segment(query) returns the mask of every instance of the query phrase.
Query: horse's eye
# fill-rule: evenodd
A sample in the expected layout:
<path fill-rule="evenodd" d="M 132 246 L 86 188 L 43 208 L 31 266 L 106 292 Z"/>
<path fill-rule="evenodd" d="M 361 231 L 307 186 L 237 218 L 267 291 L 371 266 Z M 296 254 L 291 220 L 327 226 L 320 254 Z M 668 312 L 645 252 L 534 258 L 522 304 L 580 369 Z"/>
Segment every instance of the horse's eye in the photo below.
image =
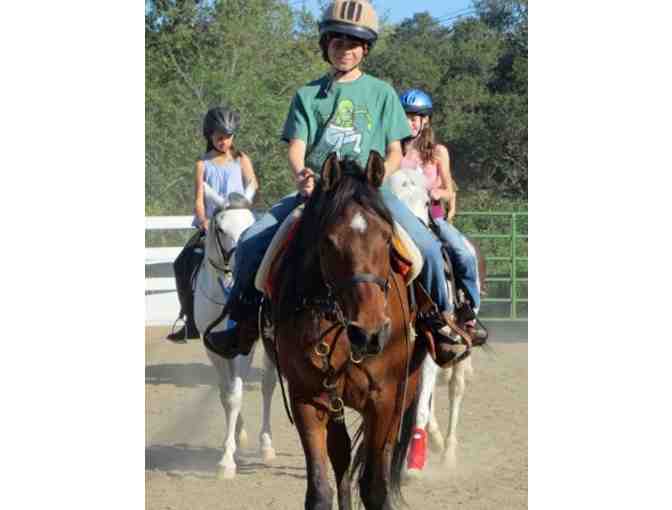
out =
<path fill-rule="evenodd" d="M 331 248 L 338 248 L 338 236 L 334 234 L 331 234 L 325 237 L 326 243 L 327 246 Z"/>

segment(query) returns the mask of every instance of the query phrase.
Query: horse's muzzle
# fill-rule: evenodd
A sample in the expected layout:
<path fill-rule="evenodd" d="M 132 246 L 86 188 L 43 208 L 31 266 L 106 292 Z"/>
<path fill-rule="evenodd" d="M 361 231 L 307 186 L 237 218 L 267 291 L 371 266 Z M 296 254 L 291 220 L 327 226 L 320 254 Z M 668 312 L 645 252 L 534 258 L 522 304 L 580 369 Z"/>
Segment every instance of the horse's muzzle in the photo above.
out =
<path fill-rule="evenodd" d="M 360 356 L 363 355 L 374 355 L 379 353 L 389 340 L 391 335 L 391 323 L 390 319 L 386 319 L 381 327 L 376 332 L 370 332 L 365 329 L 356 323 L 352 323 L 348 326 L 347 331 L 353 354 Z"/>

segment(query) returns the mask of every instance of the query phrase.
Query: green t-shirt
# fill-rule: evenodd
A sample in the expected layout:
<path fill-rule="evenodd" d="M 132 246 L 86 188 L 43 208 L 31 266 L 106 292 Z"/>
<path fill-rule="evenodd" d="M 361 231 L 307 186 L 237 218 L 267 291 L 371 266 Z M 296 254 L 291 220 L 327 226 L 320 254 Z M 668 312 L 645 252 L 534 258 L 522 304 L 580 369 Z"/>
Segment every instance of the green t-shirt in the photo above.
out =
<path fill-rule="evenodd" d="M 329 77 L 325 76 L 299 89 L 292 102 L 283 130 L 282 139 L 288 142 L 292 139 L 302 139 L 307 145 L 305 164 L 316 172 L 320 171 L 329 153 L 336 152 L 341 159 L 346 158 L 355 159 L 364 167 L 367 162 L 370 151 L 375 150 L 385 157 L 387 144 L 411 136 L 410 128 L 398 96 L 389 84 L 369 75 L 364 74 L 352 82 L 334 82 L 328 91 Z"/>

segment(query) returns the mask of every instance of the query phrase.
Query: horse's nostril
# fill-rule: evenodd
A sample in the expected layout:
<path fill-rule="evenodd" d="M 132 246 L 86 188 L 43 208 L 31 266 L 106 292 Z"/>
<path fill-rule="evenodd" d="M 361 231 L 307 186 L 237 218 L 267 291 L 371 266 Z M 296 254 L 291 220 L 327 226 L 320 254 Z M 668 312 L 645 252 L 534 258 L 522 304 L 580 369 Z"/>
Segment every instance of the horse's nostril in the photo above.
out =
<path fill-rule="evenodd" d="M 380 330 L 376 335 L 379 344 L 381 348 L 384 347 L 389 340 L 391 335 L 391 320 L 387 319 Z"/>
<path fill-rule="evenodd" d="M 350 324 L 347 329 L 347 333 L 349 338 L 352 345 L 360 348 L 364 348 L 367 344 L 370 336 L 366 332 L 363 328 L 352 324 Z"/>

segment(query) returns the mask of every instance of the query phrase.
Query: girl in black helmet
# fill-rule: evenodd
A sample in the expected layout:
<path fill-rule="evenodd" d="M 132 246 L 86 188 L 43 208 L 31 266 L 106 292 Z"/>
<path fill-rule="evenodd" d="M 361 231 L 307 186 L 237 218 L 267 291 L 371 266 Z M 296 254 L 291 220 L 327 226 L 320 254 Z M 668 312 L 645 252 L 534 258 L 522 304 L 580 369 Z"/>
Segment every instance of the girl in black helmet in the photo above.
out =
<path fill-rule="evenodd" d="M 225 199 L 230 193 L 237 192 L 251 199 L 258 186 L 251 159 L 234 146 L 234 135 L 240 124 L 240 115 L 233 110 L 223 107 L 214 107 L 206 113 L 203 124 L 203 135 L 206 141 L 206 153 L 196 161 L 195 176 L 195 200 L 193 225 L 200 230 L 190 239 L 174 263 L 176 286 L 181 307 L 180 318 L 184 319 L 186 325 L 178 331 L 171 333 L 167 338 L 174 341 L 183 341 L 189 338 L 199 338 L 199 333 L 193 320 L 193 294 L 192 281 L 203 257 L 203 249 L 202 240 L 208 228 L 210 219 L 217 208 L 217 204 L 203 191 L 206 184 L 219 195 Z"/>

